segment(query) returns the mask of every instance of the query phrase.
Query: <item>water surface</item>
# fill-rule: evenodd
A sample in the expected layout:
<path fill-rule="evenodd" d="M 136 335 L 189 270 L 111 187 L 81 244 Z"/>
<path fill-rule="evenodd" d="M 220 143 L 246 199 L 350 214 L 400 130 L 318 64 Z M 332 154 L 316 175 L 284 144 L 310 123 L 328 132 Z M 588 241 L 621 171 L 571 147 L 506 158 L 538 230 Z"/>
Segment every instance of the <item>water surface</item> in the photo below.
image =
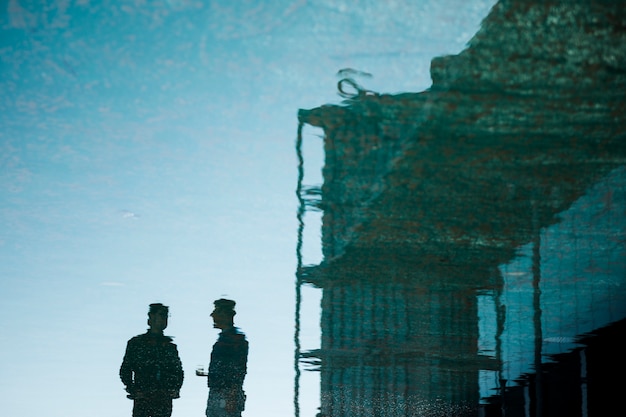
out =
<path fill-rule="evenodd" d="M 145 331 L 148 305 L 157 301 L 171 306 L 168 333 L 176 338 L 186 376 L 173 416 L 202 415 L 208 394 L 203 380 L 193 375 L 197 365 L 206 365 L 216 333 L 209 318 L 213 300 L 223 296 L 237 300 L 237 322 L 250 340 L 246 415 L 413 415 L 420 412 L 495 412 L 514 402 L 518 410 L 537 410 L 537 379 L 546 386 L 561 364 L 574 373 L 575 413 L 610 391 L 589 382 L 608 343 L 594 345 L 582 338 L 624 318 L 624 182 L 622 132 L 623 97 L 613 94 L 623 83 L 620 12 L 580 0 L 563 15 L 563 7 L 530 8 L 507 14 L 511 2 L 502 2 L 498 18 L 485 21 L 495 1 L 351 2 L 326 1 L 198 2 L 175 0 L 116 4 L 99 1 L 11 1 L 0 4 L 0 143 L 1 148 L 0 199 L 0 282 L 2 330 L 0 393 L 4 415 L 27 416 L 131 415 L 131 404 L 117 375 L 127 339 Z M 337 82 L 347 77 L 355 81 L 343 85 L 348 94 L 338 95 Z M 535 44 L 537 19 L 547 42 Z M 370 92 L 352 98 L 355 84 Z"/>

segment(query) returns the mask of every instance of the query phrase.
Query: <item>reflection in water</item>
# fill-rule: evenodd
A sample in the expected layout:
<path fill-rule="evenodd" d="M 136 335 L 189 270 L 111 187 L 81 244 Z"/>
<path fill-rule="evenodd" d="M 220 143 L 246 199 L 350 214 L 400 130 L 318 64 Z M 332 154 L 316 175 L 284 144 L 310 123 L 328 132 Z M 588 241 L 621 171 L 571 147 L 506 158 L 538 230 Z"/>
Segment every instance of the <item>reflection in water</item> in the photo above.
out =
<path fill-rule="evenodd" d="M 179 398 L 179 394 L 183 381 L 184 374 L 176 345 L 172 341 L 172 337 L 164 336 L 163 332 L 168 325 L 169 307 L 159 303 L 154 303 L 149 306 L 148 321 L 149 328 L 146 333 L 134 337 L 128 341 L 126 350 L 119 374 L 128 394 L 128 398 L 134 401 L 132 417 L 169 417 L 172 413 L 172 399 Z"/>
<path fill-rule="evenodd" d="M 221 329 L 218 339 L 213 346 L 209 368 L 207 374 L 197 371 L 197 376 L 206 376 L 209 389 L 206 412 L 206 417 L 239 417 L 244 409 L 246 397 L 242 387 L 247 371 L 248 343 L 244 333 L 238 328 L 234 326 L 235 306 L 235 300 L 219 299 L 214 302 L 215 309 L 211 314 L 215 328 Z"/>
<path fill-rule="evenodd" d="M 320 372 L 320 413 L 325 416 L 486 415 L 597 415 L 607 405 L 589 398 L 606 400 L 610 386 L 595 370 L 619 359 L 606 341 L 626 319 L 626 221 L 625 116 L 626 59 L 620 46 L 626 36 L 620 29 L 626 18 L 622 2 L 596 4 L 581 0 L 561 7 L 503 1 L 496 5 L 467 50 L 456 56 L 436 58 L 432 64 L 433 88 L 420 94 L 379 95 L 348 82 L 357 92 L 341 106 L 325 106 L 299 112 L 298 152 L 302 168 L 301 141 L 304 124 L 323 128 L 325 160 L 322 189 L 306 188 L 301 167 L 297 194 L 301 201 L 297 285 L 312 285 L 322 290 L 321 347 L 302 353 L 296 329 L 296 406 L 301 361 L 317 364 Z M 303 266 L 300 253 L 304 211 L 311 208 L 323 210 L 322 241 L 324 259 L 319 265 Z"/>

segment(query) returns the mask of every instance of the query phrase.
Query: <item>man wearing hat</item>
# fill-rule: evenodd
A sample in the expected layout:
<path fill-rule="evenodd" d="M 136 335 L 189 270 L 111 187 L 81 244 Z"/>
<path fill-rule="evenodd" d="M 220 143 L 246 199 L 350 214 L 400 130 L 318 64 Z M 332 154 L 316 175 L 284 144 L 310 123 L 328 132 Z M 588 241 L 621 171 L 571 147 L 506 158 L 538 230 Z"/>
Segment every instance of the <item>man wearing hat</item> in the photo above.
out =
<path fill-rule="evenodd" d="M 213 346 L 208 373 L 208 380 L 209 394 L 206 412 L 207 417 L 240 417 L 245 405 L 245 394 L 243 390 L 243 384 L 247 369 L 248 343 L 244 333 L 234 326 L 235 302 L 227 299 L 219 299 L 214 302 L 215 308 L 211 314 L 214 328 L 221 329 L 218 339 Z"/>
<path fill-rule="evenodd" d="M 133 417 L 170 417 L 172 412 L 172 399 L 179 398 L 179 392 L 183 382 L 183 371 L 176 345 L 172 342 L 172 338 L 163 334 L 163 330 L 167 327 L 170 308 L 160 303 L 154 303 L 149 305 L 148 320 L 149 329 L 146 333 L 134 337 L 129 340 L 120 370 L 120 377 L 129 395 L 127 397 L 134 400 Z"/>

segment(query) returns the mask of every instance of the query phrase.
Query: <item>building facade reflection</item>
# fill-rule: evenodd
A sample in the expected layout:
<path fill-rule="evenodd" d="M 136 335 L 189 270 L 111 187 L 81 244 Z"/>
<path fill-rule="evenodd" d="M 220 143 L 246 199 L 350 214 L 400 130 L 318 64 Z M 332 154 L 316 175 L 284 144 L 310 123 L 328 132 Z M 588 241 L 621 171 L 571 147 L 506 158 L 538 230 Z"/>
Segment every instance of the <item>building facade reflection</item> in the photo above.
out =
<path fill-rule="evenodd" d="M 322 290 L 321 347 L 307 352 L 297 351 L 297 358 L 319 362 L 322 416 L 482 415 L 547 415 L 555 407 L 553 363 L 563 354 L 576 357 L 577 415 L 593 415 L 583 392 L 594 383 L 596 391 L 609 389 L 601 379 L 589 380 L 585 336 L 626 318 L 626 182 L 624 129 L 626 72 L 615 71 L 598 45 L 615 45 L 616 32 L 590 31 L 600 21 L 607 27 L 620 26 L 614 16 L 625 18 L 622 2 L 599 4 L 583 1 L 525 2 L 502 1 L 495 6 L 467 50 L 458 55 L 434 59 L 431 70 L 433 85 L 429 91 L 386 96 L 359 89 L 344 104 L 299 111 L 299 123 L 324 129 L 325 162 L 320 200 L 311 205 L 322 210 L 322 263 L 314 266 L 298 265 L 298 285 L 314 285 Z M 577 43 L 566 60 L 559 48 L 545 48 L 545 39 Z M 307 207 L 307 195 L 301 172 L 298 190 L 303 214 Z M 599 63 L 596 69 L 574 64 L 580 59 Z M 512 409 L 506 399 L 523 388 Z"/>

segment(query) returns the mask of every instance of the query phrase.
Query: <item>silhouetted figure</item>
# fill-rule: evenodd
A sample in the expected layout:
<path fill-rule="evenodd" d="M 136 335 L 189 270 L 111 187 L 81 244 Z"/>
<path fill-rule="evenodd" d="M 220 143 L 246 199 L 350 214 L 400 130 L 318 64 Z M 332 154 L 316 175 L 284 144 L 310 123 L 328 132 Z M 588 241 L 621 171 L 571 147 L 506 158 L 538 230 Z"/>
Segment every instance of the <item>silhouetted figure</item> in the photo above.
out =
<path fill-rule="evenodd" d="M 148 323 L 149 328 L 146 333 L 134 337 L 129 340 L 120 370 L 120 377 L 128 393 L 128 398 L 134 399 L 133 417 L 170 417 L 172 412 L 172 399 L 179 398 L 179 392 L 183 382 L 183 371 L 176 345 L 172 342 L 172 338 L 162 334 L 168 323 L 169 307 L 159 303 L 150 304 Z"/>
<path fill-rule="evenodd" d="M 242 388 L 247 369 L 248 343 L 244 333 L 234 326 L 233 320 L 235 313 L 235 302 L 231 300 L 219 299 L 214 302 L 215 308 L 211 314 L 215 328 L 221 329 L 218 339 L 213 346 L 208 373 L 208 381 L 209 393 L 206 412 L 207 417 L 239 417 L 244 409 L 246 396 Z"/>

